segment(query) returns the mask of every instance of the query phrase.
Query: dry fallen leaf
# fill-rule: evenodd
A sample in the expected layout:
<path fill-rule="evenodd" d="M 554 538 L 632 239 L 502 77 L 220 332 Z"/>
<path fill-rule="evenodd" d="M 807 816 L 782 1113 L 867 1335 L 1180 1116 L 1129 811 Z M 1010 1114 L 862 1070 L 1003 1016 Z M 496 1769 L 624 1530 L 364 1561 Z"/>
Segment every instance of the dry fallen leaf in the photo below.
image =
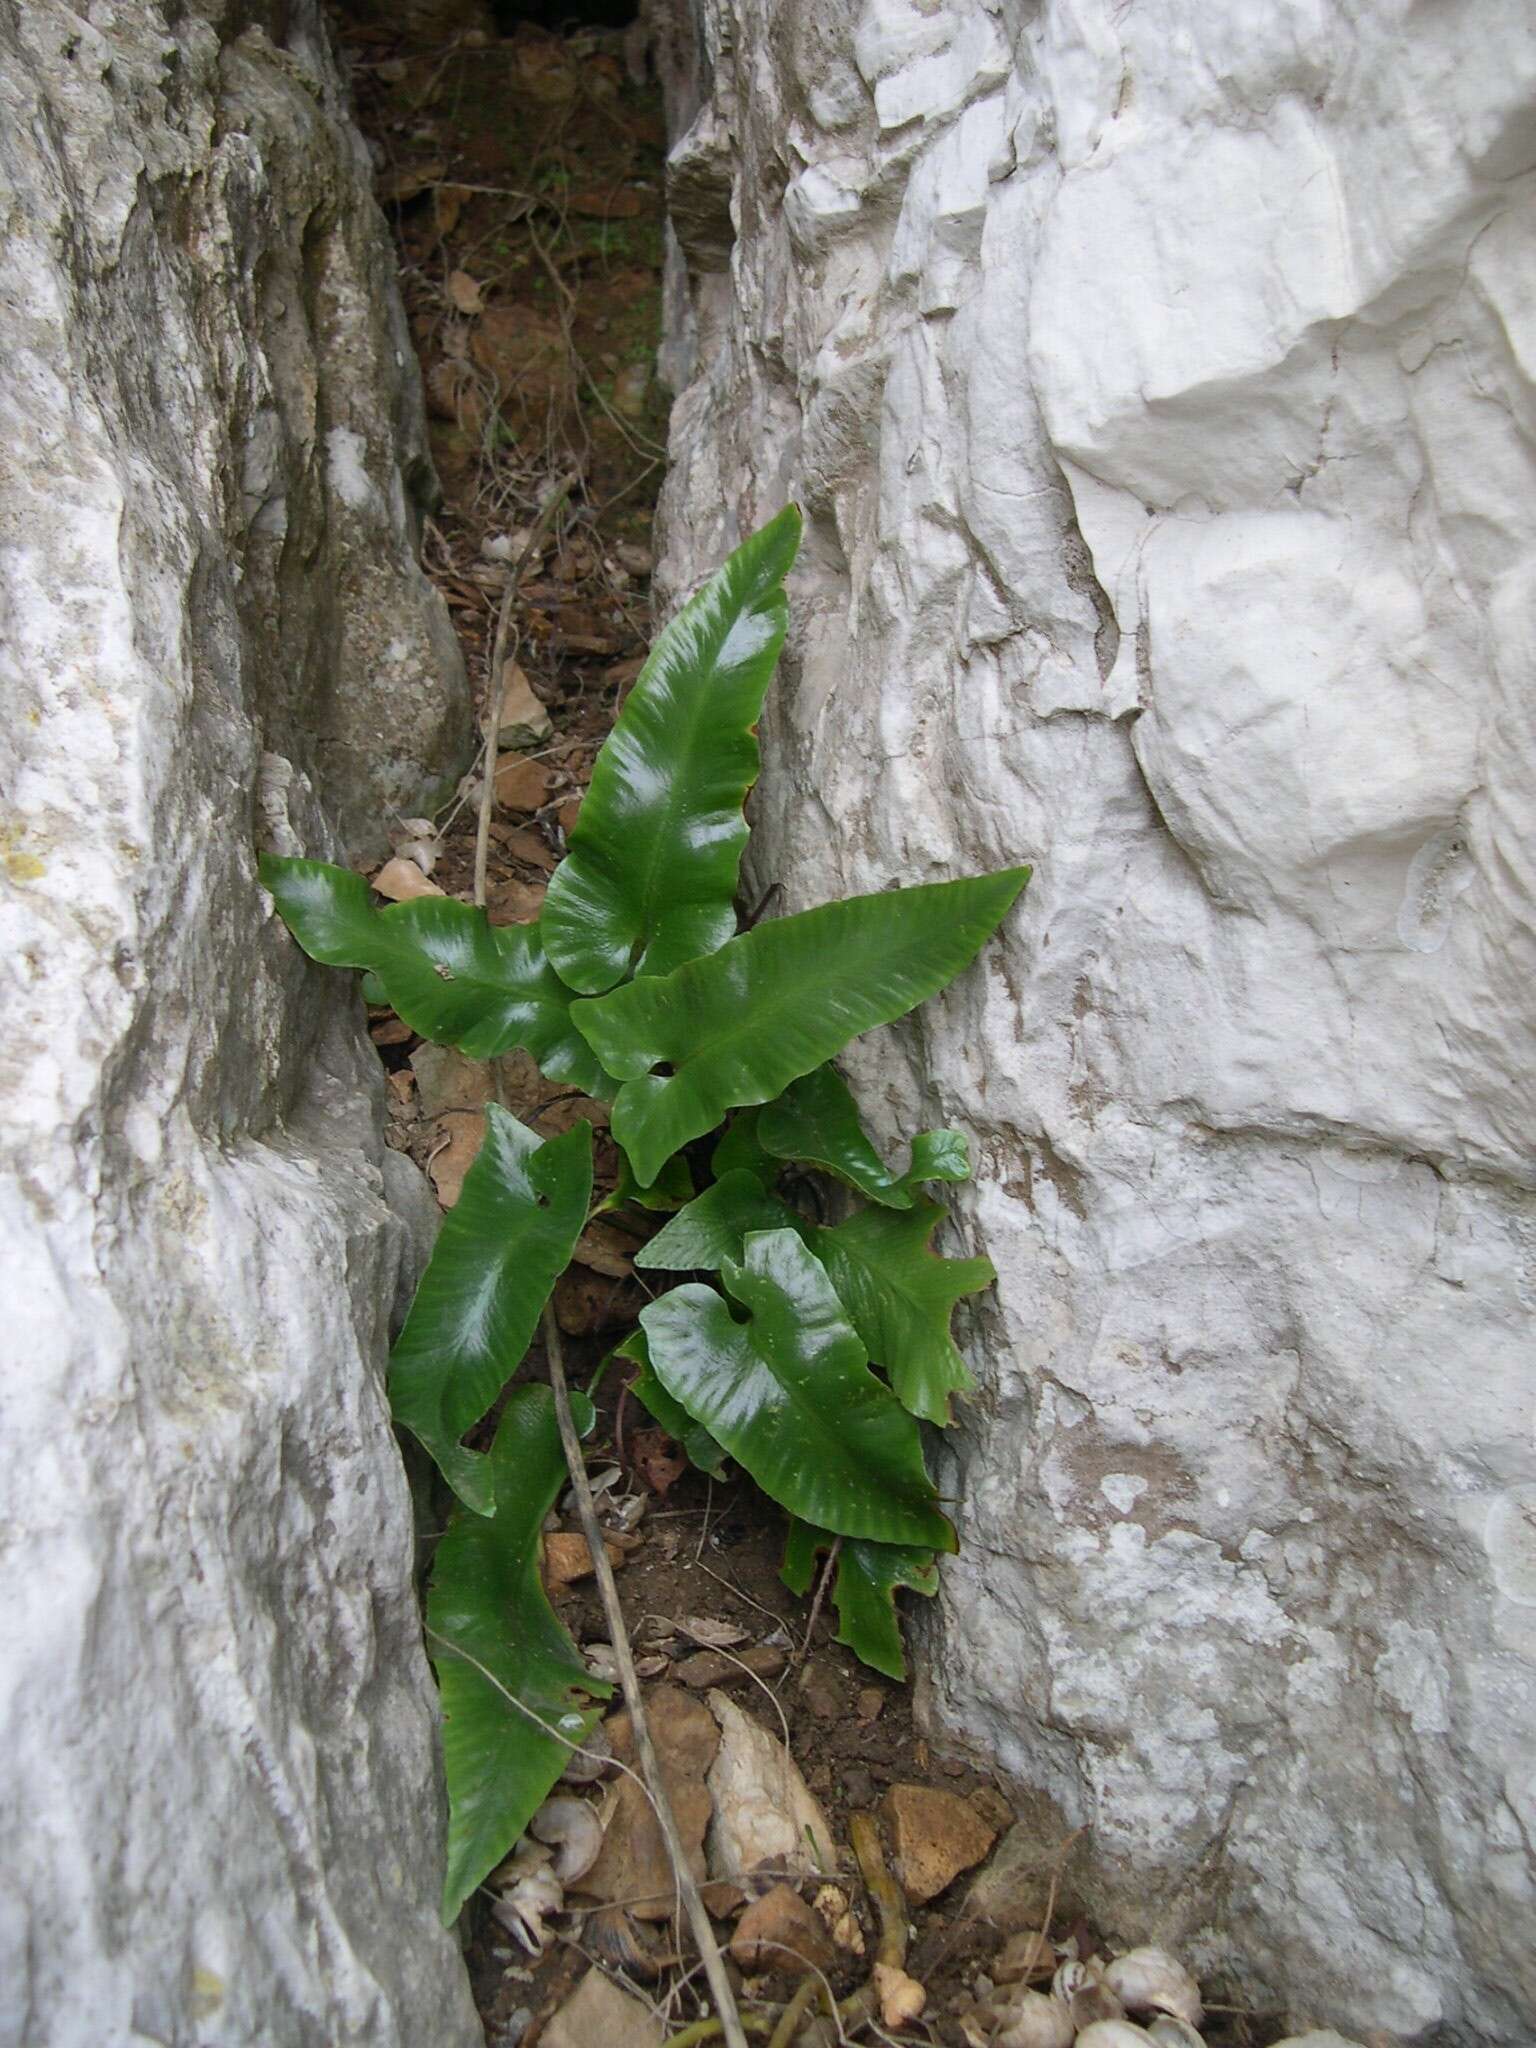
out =
<path fill-rule="evenodd" d="M 530 924 L 537 920 L 543 904 L 545 889 L 543 884 L 532 884 L 513 878 L 498 883 L 490 892 L 487 903 L 488 920 L 494 925 Z"/>
<path fill-rule="evenodd" d="M 433 196 L 434 222 L 439 234 L 446 237 L 457 225 L 467 198 L 471 196 L 468 188 L 459 185 L 443 184 L 436 189 Z"/>
<path fill-rule="evenodd" d="M 556 771 L 545 762 L 516 753 L 499 756 L 494 775 L 495 800 L 505 809 L 521 812 L 537 811 L 547 800 L 556 778 Z"/>
<path fill-rule="evenodd" d="M 383 865 L 373 879 L 372 886 L 376 892 L 392 901 L 401 902 L 427 896 L 442 896 L 445 892 L 427 877 L 414 860 L 397 856 Z"/>
<path fill-rule="evenodd" d="M 685 1631 L 696 1640 L 710 1647 L 729 1648 L 747 1640 L 748 1630 L 717 1618 L 697 1615 L 686 1617 L 682 1625 Z"/>
<path fill-rule="evenodd" d="M 688 1459 L 664 1430 L 657 1428 L 646 1428 L 635 1431 L 630 1447 L 634 1465 L 646 1483 L 658 1496 L 665 1497 L 671 1486 L 688 1468 Z"/>
<path fill-rule="evenodd" d="M 612 1224 L 600 1219 L 587 1225 L 578 1239 L 573 1254 L 575 1262 L 613 1278 L 629 1278 L 634 1272 L 633 1256 L 637 1241 Z"/>
<path fill-rule="evenodd" d="M 436 1191 L 439 1204 L 444 1210 L 451 1209 L 459 1199 L 465 1177 L 477 1154 L 484 1136 L 485 1117 L 478 1114 L 456 1114 L 443 1117 L 437 1126 L 442 1140 L 429 1158 L 428 1171 Z"/>
<path fill-rule="evenodd" d="M 380 176 L 375 188 L 377 196 L 381 202 L 405 203 L 442 179 L 447 166 L 442 159 L 432 159 L 411 167 L 398 169 Z"/>
<path fill-rule="evenodd" d="M 450 273 L 447 283 L 447 294 L 456 311 L 467 316 L 477 316 L 483 309 L 484 303 L 481 284 L 472 276 L 463 270 L 455 270 Z"/>
<path fill-rule="evenodd" d="M 546 1581 L 551 1587 L 570 1584 L 592 1575 L 595 1569 L 587 1540 L 582 1533 L 556 1531 L 543 1538 L 543 1570 Z M 626 1561 L 627 1552 L 618 1545 L 605 1539 L 604 1548 L 611 1566 L 617 1570 Z"/>
<path fill-rule="evenodd" d="M 502 700 L 499 713 L 498 741 L 501 746 L 517 749 L 539 746 L 550 737 L 553 729 L 548 712 L 533 691 L 525 672 L 517 662 L 510 660 L 504 664 L 502 672 Z"/>

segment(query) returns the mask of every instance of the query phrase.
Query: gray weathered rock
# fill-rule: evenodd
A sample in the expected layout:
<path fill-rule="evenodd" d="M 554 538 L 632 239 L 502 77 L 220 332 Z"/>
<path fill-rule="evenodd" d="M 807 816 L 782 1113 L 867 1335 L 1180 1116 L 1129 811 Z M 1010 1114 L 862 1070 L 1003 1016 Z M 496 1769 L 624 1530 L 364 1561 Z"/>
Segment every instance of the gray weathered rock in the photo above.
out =
<path fill-rule="evenodd" d="M 950 1442 L 966 1547 L 946 1576 L 927 1664 L 930 1712 L 1094 1827 L 1100 1905 L 1122 1934 L 1179 1939 L 1297 2008 L 1383 2040 L 1522 2043 L 1535 2005 L 1536 1451 L 1531 1377 L 1536 1089 L 1536 473 L 1536 20 L 1522 0 L 1423 9 L 1093 0 L 698 0 L 698 65 L 670 79 L 690 222 L 733 215 L 731 267 L 702 247 L 669 343 L 679 398 L 662 573 L 682 588 L 790 494 L 809 512 L 790 656 L 769 723 L 755 862 L 791 905 L 1038 856 L 1039 874 L 1005 940 L 959 988 L 851 1061 L 863 1099 L 886 1133 L 951 1120 L 974 1130 L 979 1172 L 951 1235 L 994 1256 L 1001 1286 L 968 1333 L 982 1392 Z M 741 148 L 732 193 L 700 192 L 722 132 Z"/>
<path fill-rule="evenodd" d="M 455 1942 L 437 1924 L 442 1816 L 432 1694 L 411 1587 L 412 1517 L 380 1382 L 387 1321 L 409 1247 L 402 1169 L 381 1150 L 378 1071 L 345 984 L 308 968 L 269 914 L 253 869 L 257 832 L 335 846 L 315 785 L 356 838 L 446 770 L 464 691 L 443 614 L 411 560 L 411 489 L 424 474 L 415 379 L 359 140 L 348 125 L 315 6 L 30 3 L 0 12 L 0 658 L 7 739 L 0 776 L 0 1220 L 8 1338 L 0 1402 L 7 1598 L 0 1632 L 1 2044 L 30 2048 L 156 2043 L 262 2048 L 463 2048 L 480 2038 Z"/>

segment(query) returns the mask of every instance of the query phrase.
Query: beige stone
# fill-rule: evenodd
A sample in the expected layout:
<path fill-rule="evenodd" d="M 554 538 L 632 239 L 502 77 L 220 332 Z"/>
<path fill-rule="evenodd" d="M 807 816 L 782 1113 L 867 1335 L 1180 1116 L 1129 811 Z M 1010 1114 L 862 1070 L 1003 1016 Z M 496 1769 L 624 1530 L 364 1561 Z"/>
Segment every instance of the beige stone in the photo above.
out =
<path fill-rule="evenodd" d="M 966 1799 L 942 1789 L 912 1785 L 892 1786 L 881 1804 L 898 1875 L 909 1900 L 921 1905 L 945 1890 L 959 1874 L 983 1860 L 997 1836 Z"/>
<path fill-rule="evenodd" d="M 561 2007 L 542 2034 L 544 2048 L 660 2048 L 666 2037 L 666 2029 L 652 2010 L 594 1967 L 590 1969 L 567 2002 Z"/>
<path fill-rule="evenodd" d="M 787 1884 L 777 1884 L 749 1905 L 739 1921 L 730 1944 L 730 1955 L 747 1971 L 790 1971 L 801 1975 L 808 1967 L 826 1973 L 836 1960 L 833 1942 L 820 1916 Z"/>

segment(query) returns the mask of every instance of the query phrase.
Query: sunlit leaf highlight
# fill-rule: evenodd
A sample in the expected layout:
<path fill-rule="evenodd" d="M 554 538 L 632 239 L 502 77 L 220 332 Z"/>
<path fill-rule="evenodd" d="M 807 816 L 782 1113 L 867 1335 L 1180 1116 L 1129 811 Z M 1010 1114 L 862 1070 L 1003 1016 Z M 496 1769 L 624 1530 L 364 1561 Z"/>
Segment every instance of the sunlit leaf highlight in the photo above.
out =
<path fill-rule="evenodd" d="M 441 1231 L 390 1360 L 389 1391 L 395 1419 L 422 1442 L 462 1501 L 482 1514 L 495 1504 L 486 1456 L 467 1449 L 459 1440 L 486 1413 L 525 1354 L 555 1280 L 568 1264 L 587 1215 L 592 1176 L 591 1127 L 579 1120 L 565 1134 L 543 1141 L 508 1113 L 493 1104 L 487 1110 L 485 1139 Z"/>
<path fill-rule="evenodd" d="M 868 1367 L 868 1356 L 822 1268 L 792 1229 L 749 1233 L 742 1262 L 726 1261 L 721 1280 L 747 1318 L 737 1321 L 728 1302 L 710 1288 L 695 1284 L 676 1288 L 642 1311 L 652 1367 L 668 1393 L 744 1467 L 770 1497 L 804 1519 L 842 1534 L 950 1550 L 955 1546 L 954 1530 L 935 1504 L 936 1492 L 925 1471 L 916 1424 Z"/>
<path fill-rule="evenodd" d="M 742 805 L 760 767 L 756 725 L 788 621 L 782 584 L 799 544 L 800 514 L 790 507 L 738 548 L 660 635 L 595 765 L 565 860 L 550 881 L 541 918 L 549 957 L 568 986 L 592 995 L 610 989 L 629 975 L 661 975 L 721 945 L 735 930 L 733 899 L 748 832 Z"/>

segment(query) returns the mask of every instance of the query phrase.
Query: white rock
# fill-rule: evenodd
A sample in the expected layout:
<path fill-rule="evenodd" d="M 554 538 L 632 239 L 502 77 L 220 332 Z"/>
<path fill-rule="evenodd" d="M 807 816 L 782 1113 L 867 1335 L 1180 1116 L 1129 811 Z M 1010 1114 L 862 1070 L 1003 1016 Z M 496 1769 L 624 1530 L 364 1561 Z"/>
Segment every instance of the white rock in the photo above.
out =
<path fill-rule="evenodd" d="M 0 1655 L 6 1867 L 0 1918 L 0 2044 L 40 2048 L 153 2042 L 467 2048 L 480 2038 L 456 1944 L 437 1924 L 443 1829 L 433 1700 L 412 1587 L 412 1521 L 380 1372 L 398 1280 L 418 1259 L 389 1204 L 415 1170 L 380 1145 L 380 1075 L 346 981 L 308 967 L 275 922 L 255 876 L 255 825 L 289 850 L 338 851 L 311 788 L 382 845 L 391 802 L 414 811 L 462 692 L 443 612 L 414 569 L 403 464 L 422 470 L 419 399 L 365 162 L 311 1 L 236 9 L 30 3 L 0 16 L 0 618 L 6 741 L 0 840 L 0 1220 L 7 1326 L 0 1417 L 7 1582 Z M 290 25 L 280 50 L 258 24 L 220 47 L 223 18 Z"/>
<path fill-rule="evenodd" d="M 1522 0 L 1415 15 L 1372 5 L 812 0 L 792 11 L 704 0 L 705 60 L 669 103 L 739 143 L 735 251 L 669 294 L 667 361 L 690 369 L 675 410 L 658 588 L 681 592 L 790 495 L 810 513 L 784 674 L 765 720 L 753 883 L 783 882 L 788 906 L 1035 857 L 1040 871 L 1002 942 L 918 1020 L 857 1050 L 849 1069 L 883 1139 L 949 1121 L 973 1130 L 977 1183 L 957 1196 L 951 1250 L 987 1249 L 1001 1282 L 965 1331 L 984 1393 L 945 1457 L 966 1540 L 927 1628 L 926 1708 L 1093 1828 L 1100 1897 L 1124 1939 L 1186 1942 L 1218 1904 L 1228 1967 L 1263 2000 L 1291 1997 L 1359 2032 L 1516 2048 L 1536 2007 L 1536 1732 L 1536 1405 L 1531 1392 L 1536 986 L 1536 295 L 1536 18 Z"/>
<path fill-rule="evenodd" d="M 832 1872 L 837 1857 L 828 1821 L 782 1742 L 734 1704 L 724 1692 L 716 1690 L 707 1694 L 707 1702 L 721 1729 L 721 1744 L 706 1780 L 715 1804 L 705 1848 L 711 1878 L 739 1880 L 767 1865 L 777 1874 L 819 1875 Z"/>

